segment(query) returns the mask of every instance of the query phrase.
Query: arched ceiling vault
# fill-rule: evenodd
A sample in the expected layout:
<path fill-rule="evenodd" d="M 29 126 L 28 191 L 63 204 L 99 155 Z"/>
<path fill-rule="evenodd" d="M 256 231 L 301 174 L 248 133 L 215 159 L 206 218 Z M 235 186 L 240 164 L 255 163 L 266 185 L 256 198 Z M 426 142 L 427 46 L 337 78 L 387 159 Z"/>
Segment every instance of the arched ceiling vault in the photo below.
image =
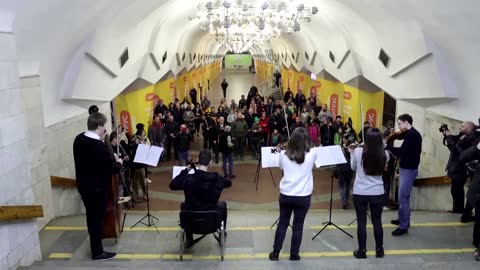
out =
<path fill-rule="evenodd" d="M 200 29 L 197 21 L 188 19 L 197 9 L 197 4 L 206 0 L 156 0 L 85 0 L 79 1 L 46 0 L 39 3 L 23 0 L 9 0 L 1 2 L 0 7 L 15 15 L 13 29 L 17 37 L 21 73 L 36 71 L 42 77 L 42 96 L 45 106 L 52 106 L 60 109 L 75 105 L 77 100 L 110 101 L 138 78 L 153 84 L 170 72 L 175 76 L 183 70 L 189 70 L 219 59 L 210 59 L 209 55 L 224 55 L 226 47 L 216 42 L 214 36 Z M 254 46 L 251 51 L 256 58 L 299 70 L 308 70 L 316 74 L 326 71 L 345 84 L 361 75 L 398 99 L 455 99 L 459 96 L 454 77 L 455 72 L 449 72 L 448 60 L 443 55 L 442 47 L 431 37 L 438 37 L 438 33 L 430 33 L 424 29 L 429 18 L 420 18 L 413 10 L 417 8 L 416 2 L 412 0 L 397 1 L 393 0 L 304 0 L 305 5 L 316 5 L 320 9 L 310 23 L 303 24 L 300 32 L 285 34 L 264 44 Z M 421 9 L 440 10 L 434 6 L 446 6 L 447 0 L 426 0 Z M 382 48 L 391 60 L 386 68 L 378 58 Z M 123 67 L 119 64 L 120 55 L 128 49 L 129 59 Z M 46 116 L 47 125 L 59 121 L 58 117 Z M 75 114 L 80 108 L 70 108 L 67 117 Z M 438 24 L 438 19 L 432 14 L 430 19 Z"/>

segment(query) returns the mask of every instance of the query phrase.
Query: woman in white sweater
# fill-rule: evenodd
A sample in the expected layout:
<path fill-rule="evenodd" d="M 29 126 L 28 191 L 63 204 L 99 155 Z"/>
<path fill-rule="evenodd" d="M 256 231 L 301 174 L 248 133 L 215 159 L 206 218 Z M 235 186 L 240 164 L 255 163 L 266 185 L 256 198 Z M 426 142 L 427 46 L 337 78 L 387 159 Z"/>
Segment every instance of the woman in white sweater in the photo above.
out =
<path fill-rule="evenodd" d="M 286 151 L 281 151 L 279 159 L 280 168 L 283 170 L 283 177 L 280 183 L 280 194 L 279 198 L 280 216 L 278 226 L 275 235 L 273 250 L 269 255 L 269 259 L 274 261 L 278 260 L 292 212 L 294 215 L 292 231 L 292 236 L 290 252 L 290 260 L 300 260 L 299 251 L 302 239 L 304 221 L 311 203 L 311 196 L 313 188 L 313 179 L 312 170 L 317 158 L 316 152 L 312 149 L 314 146 L 308 134 L 304 128 L 296 128 L 291 135 L 291 137 L 287 144 Z"/>
<path fill-rule="evenodd" d="M 357 219 L 357 235 L 359 248 L 353 253 L 356 258 L 361 259 L 366 258 L 366 243 L 367 235 L 366 231 L 367 215 L 367 210 L 370 206 L 371 218 L 374 230 L 374 235 L 376 246 L 376 257 L 381 259 L 384 255 L 383 242 L 383 230 L 381 218 L 384 201 L 384 191 L 382 175 L 389 158 L 388 152 L 384 151 L 384 146 L 382 132 L 376 128 L 370 128 L 365 136 L 365 142 L 362 148 L 350 149 L 351 155 L 351 167 L 356 173 L 353 191 L 353 200 L 355 207 Z"/>

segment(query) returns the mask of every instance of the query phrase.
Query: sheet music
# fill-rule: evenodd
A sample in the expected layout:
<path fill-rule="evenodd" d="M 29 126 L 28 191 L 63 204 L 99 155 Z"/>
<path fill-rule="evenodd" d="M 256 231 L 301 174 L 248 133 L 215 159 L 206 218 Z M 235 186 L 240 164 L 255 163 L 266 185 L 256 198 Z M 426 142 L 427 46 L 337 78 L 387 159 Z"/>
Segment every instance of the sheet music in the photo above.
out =
<path fill-rule="evenodd" d="M 150 146 L 148 145 L 143 144 L 139 144 L 135 154 L 134 163 L 139 163 L 146 164 L 146 162 L 150 148 Z"/>
<path fill-rule="evenodd" d="M 274 147 L 262 147 L 261 150 L 262 168 L 266 168 L 279 167 L 279 161 L 280 153 L 277 152 L 273 153 L 272 152 L 272 148 Z"/>
<path fill-rule="evenodd" d="M 172 175 L 172 180 L 181 173 L 181 171 L 185 169 L 186 168 L 188 167 L 182 166 L 173 166 Z M 192 170 L 189 171 L 189 174 L 193 174 L 194 172 L 193 168 Z"/>
<path fill-rule="evenodd" d="M 144 144 L 139 144 L 135 155 L 134 162 L 135 163 L 139 163 L 149 165 L 155 167 L 157 166 L 159 160 L 162 153 L 164 149 L 162 147 L 152 146 Z"/>
<path fill-rule="evenodd" d="M 314 148 L 317 154 L 317 159 L 315 163 L 317 167 L 334 165 L 347 163 L 346 159 L 340 146 L 339 145 L 336 145 L 332 146 L 318 147 Z"/>
<path fill-rule="evenodd" d="M 150 146 L 150 151 L 149 149 L 148 155 L 146 159 L 145 164 L 155 167 L 157 166 L 159 160 L 164 149 L 161 147 L 154 146 Z"/>

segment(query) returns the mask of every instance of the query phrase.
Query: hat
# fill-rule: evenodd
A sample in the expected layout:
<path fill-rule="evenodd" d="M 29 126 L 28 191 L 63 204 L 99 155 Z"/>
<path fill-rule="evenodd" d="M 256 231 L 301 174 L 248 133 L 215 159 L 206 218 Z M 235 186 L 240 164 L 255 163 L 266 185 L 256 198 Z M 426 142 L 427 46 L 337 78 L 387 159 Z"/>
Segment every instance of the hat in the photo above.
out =
<path fill-rule="evenodd" d="M 144 125 L 145 124 L 139 123 L 136 125 L 136 129 L 139 130 L 144 130 Z"/>

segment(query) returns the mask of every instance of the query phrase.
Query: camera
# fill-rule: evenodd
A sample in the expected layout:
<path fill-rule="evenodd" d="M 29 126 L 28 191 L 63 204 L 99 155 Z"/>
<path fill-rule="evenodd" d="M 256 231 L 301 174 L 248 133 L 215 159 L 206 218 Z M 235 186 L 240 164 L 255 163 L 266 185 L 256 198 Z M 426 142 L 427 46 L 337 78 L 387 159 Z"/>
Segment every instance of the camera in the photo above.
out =
<path fill-rule="evenodd" d="M 440 132 L 443 133 L 447 131 L 449 131 L 448 126 L 447 124 L 442 124 L 439 129 Z"/>

